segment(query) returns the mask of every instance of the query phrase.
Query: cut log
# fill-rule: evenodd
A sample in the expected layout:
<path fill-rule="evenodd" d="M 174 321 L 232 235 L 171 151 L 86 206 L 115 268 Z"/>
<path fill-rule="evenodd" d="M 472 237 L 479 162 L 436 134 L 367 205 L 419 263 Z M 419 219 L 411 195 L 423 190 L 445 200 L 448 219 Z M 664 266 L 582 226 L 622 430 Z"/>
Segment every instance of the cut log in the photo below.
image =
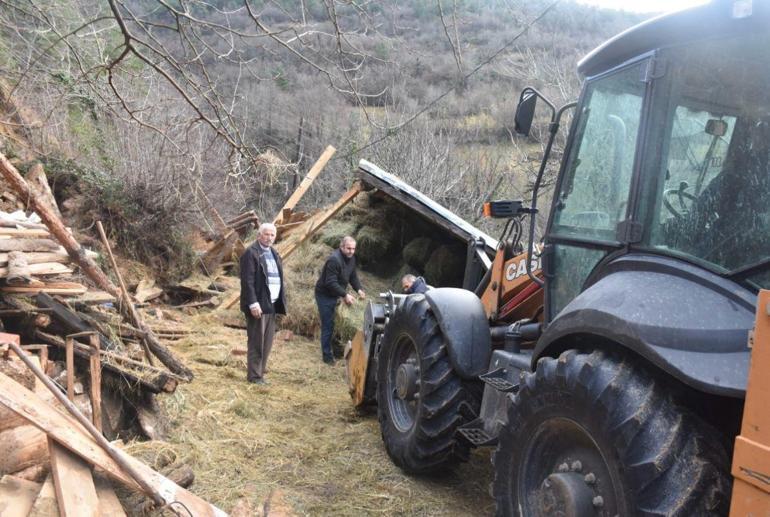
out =
<path fill-rule="evenodd" d="M 5 517 L 27 517 L 41 488 L 41 484 L 17 478 L 13 476 L 5 475 L 0 480 L 0 516 Z"/>
<path fill-rule="evenodd" d="M 47 445 L 45 434 L 32 425 L 23 425 L 0 432 L 0 475 L 14 473 L 29 467 L 46 462 L 48 456 Z"/>
<path fill-rule="evenodd" d="M 55 241 L 47 239 L 0 239 L 0 252 L 22 251 L 23 252 L 58 252 L 62 247 Z"/>
<path fill-rule="evenodd" d="M 58 504 L 56 500 L 56 496 L 54 483 L 52 475 L 48 474 L 28 516 L 31 517 L 59 517 L 59 513 Z"/>
<path fill-rule="evenodd" d="M 32 282 L 32 278 L 29 265 L 23 252 L 16 251 L 8 253 L 8 266 L 5 268 L 0 268 L 0 276 L 4 276 L 8 285 L 26 285 Z"/>
<path fill-rule="evenodd" d="M 99 467 L 109 476 L 134 491 L 141 491 L 136 481 L 127 475 L 124 469 L 114 461 L 74 419 L 55 410 L 33 393 L 6 376 L 0 373 L 0 403 L 21 414 L 33 424 L 45 432 L 58 443 L 64 446 L 91 464 Z M 177 501 L 181 503 L 194 515 L 204 517 L 208 516 L 213 517 L 223 515 L 222 511 L 194 494 L 178 486 L 172 481 L 156 472 L 140 461 L 122 451 L 116 450 L 121 458 L 130 465 L 161 494 L 167 503 Z"/>
<path fill-rule="evenodd" d="M 49 438 L 48 442 L 51 461 L 51 468 L 60 515 L 64 517 L 99 517 L 99 501 L 89 464 L 75 454 Z"/>

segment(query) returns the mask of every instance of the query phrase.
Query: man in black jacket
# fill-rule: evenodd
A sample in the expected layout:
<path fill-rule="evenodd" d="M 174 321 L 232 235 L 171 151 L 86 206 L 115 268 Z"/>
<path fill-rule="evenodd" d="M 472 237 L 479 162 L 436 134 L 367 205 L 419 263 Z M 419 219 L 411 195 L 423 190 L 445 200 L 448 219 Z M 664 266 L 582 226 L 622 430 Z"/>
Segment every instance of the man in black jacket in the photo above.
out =
<path fill-rule="evenodd" d="M 284 278 L 280 256 L 272 246 L 276 236 L 276 227 L 268 222 L 259 226 L 257 241 L 244 252 L 240 259 L 241 301 L 241 309 L 245 314 L 247 322 L 248 349 L 247 358 L 247 381 L 258 384 L 265 384 L 264 375 L 275 332 L 276 314 L 286 314 Z"/>
<path fill-rule="evenodd" d="M 347 292 L 347 285 L 350 284 L 357 292 L 359 299 L 364 299 L 365 295 L 357 275 L 355 258 L 356 242 L 352 237 L 346 236 L 342 240 L 338 249 L 331 254 L 326 261 L 315 287 L 315 296 L 321 322 L 321 345 L 323 361 L 328 364 L 333 364 L 332 339 L 334 328 L 334 317 L 337 304 L 340 299 L 347 305 L 351 305 L 355 299 L 353 295 Z"/>

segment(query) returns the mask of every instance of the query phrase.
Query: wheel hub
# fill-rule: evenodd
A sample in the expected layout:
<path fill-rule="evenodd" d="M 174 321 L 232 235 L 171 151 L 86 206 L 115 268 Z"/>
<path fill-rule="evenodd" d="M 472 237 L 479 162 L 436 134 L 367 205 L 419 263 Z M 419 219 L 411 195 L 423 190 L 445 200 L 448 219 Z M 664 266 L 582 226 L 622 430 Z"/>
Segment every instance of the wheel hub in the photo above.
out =
<path fill-rule="evenodd" d="M 539 508 L 539 515 L 548 515 L 570 517 L 585 517 L 594 515 L 595 506 L 593 502 L 594 496 L 592 489 L 586 482 L 583 475 L 575 472 L 561 472 L 551 474 L 542 482 L 537 495 L 537 504 Z"/>
<path fill-rule="evenodd" d="M 418 371 L 414 364 L 408 363 L 402 363 L 398 368 L 396 375 L 396 395 L 402 400 L 409 401 L 414 400 L 418 387 Z"/>

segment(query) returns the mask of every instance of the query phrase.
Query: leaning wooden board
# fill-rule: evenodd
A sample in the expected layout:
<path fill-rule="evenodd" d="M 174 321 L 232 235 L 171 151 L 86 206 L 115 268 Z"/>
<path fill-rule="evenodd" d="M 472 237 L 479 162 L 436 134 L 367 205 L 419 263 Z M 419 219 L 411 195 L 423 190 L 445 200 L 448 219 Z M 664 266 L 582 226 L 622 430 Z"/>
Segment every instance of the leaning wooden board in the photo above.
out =
<path fill-rule="evenodd" d="M 63 414 L 35 394 L 0 372 L 0 403 L 21 415 L 34 425 L 45 432 L 57 442 L 91 464 L 104 470 L 106 474 L 137 492 L 142 492 L 138 484 L 122 470 L 119 466 L 72 417 Z M 145 464 L 122 451 L 117 452 L 158 491 L 167 503 L 179 502 L 185 505 L 194 516 L 226 516 L 226 513 L 153 470 Z"/>

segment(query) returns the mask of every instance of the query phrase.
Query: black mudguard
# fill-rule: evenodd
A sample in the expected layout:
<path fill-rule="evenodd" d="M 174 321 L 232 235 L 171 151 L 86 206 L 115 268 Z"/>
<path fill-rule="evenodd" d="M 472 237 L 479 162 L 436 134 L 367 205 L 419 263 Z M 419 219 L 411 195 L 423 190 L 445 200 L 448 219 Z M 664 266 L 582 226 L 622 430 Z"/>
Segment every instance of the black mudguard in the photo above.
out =
<path fill-rule="evenodd" d="M 754 323 L 756 294 L 734 282 L 687 263 L 663 257 L 637 254 L 627 255 L 615 260 L 593 275 L 590 286 L 574 299 L 550 322 L 535 349 L 532 365 L 543 355 L 554 356 L 568 348 L 590 348 L 598 345 L 623 347 L 632 351 L 687 384 L 704 392 L 740 398 L 745 396 L 749 362 L 748 334 Z"/>
<path fill-rule="evenodd" d="M 426 291 L 425 296 L 439 324 L 447 346 L 450 360 L 455 371 L 460 377 L 467 379 L 475 378 L 487 370 L 491 356 L 491 340 L 488 320 L 480 299 L 473 293 L 464 289 L 452 288 L 438 288 Z"/>

